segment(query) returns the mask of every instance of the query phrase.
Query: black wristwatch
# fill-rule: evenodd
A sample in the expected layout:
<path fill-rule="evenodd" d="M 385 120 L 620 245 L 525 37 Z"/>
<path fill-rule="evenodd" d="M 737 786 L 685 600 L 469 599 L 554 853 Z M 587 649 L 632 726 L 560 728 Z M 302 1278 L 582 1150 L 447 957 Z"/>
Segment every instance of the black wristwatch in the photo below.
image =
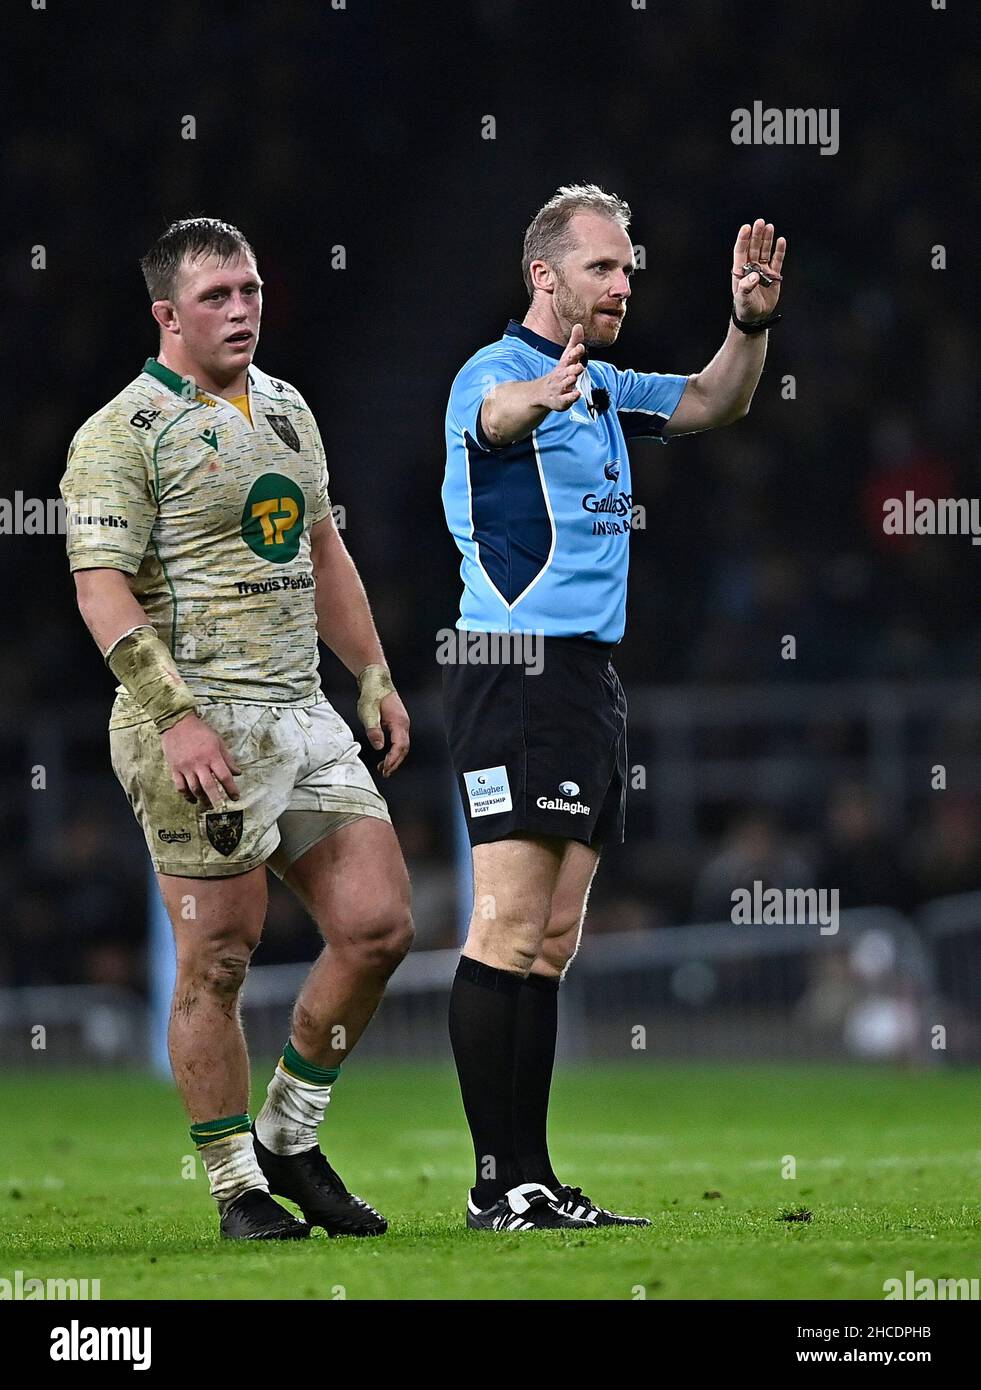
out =
<path fill-rule="evenodd" d="M 731 320 L 742 333 L 751 335 L 762 332 L 779 322 L 783 316 L 778 312 L 762 319 L 750 322 L 743 322 L 738 319 L 735 312 L 735 302 L 733 299 L 731 311 Z"/>

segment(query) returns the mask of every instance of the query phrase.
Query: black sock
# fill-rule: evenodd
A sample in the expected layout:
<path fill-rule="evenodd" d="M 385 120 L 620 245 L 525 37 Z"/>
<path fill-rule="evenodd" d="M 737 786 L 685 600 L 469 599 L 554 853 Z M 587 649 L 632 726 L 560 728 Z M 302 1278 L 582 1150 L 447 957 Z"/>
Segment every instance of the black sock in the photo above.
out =
<path fill-rule="evenodd" d="M 474 1199 L 482 1208 L 497 1200 L 521 1180 L 514 1145 L 513 1114 L 513 1081 L 518 1002 L 523 977 L 461 956 L 450 995 L 449 1032 L 465 1110 L 474 1145 L 476 1169 Z"/>
<path fill-rule="evenodd" d="M 551 1165 L 547 1142 L 547 1117 L 556 1041 L 559 979 L 530 974 L 523 982 L 518 1001 L 513 1103 L 515 1144 L 522 1180 L 539 1182 L 550 1189 L 560 1184 Z"/>

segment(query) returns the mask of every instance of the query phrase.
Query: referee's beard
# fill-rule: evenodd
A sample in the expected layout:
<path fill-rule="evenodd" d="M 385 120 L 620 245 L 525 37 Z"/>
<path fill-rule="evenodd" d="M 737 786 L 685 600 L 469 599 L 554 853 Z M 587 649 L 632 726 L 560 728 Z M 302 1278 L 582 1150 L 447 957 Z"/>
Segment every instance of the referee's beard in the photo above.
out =
<path fill-rule="evenodd" d="M 556 272 L 557 287 L 555 291 L 553 309 L 567 340 L 573 325 L 577 323 L 582 326 L 587 347 L 604 347 L 613 344 L 617 340 L 626 310 L 626 303 L 611 301 L 599 304 L 589 304 L 574 293 L 568 283 Z"/>

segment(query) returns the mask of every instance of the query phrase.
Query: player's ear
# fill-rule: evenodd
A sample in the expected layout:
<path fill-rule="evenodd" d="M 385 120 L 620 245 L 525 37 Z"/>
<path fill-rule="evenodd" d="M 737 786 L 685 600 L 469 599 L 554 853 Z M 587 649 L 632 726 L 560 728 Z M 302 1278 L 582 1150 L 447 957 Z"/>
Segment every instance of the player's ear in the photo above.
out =
<path fill-rule="evenodd" d="M 179 325 L 176 308 L 171 300 L 157 300 L 151 306 L 151 312 L 161 329 L 171 333 L 179 332 Z"/>

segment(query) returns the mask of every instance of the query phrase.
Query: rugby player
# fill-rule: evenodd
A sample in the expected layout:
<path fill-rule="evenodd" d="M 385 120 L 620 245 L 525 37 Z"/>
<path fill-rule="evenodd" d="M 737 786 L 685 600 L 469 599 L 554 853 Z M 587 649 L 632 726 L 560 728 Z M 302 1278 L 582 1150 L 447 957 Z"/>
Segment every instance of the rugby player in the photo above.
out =
<path fill-rule="evenodd" d="M 733 251 L 730 322 L 724 344 L 703 371 L 685 376 L 620 370 L 591 356 L 617 340 L 627 309 L 635 265 L 626 203 L 593 185 L 562 187 L 537 213 L 526 230 L 522 267 L 530 304 L 523 320 L 469 359 L 453 382 L 446 418 L 447 461 L 442 496 L 448 527 L 462 555 L 461 630 L 521 635 L 521 657 L 541 634 L 534 661 L 444 664 L 444 704 L 448 739 L 472 843 L 475 906 L 450 999 L 450 1036 L 476 1158 L 476 1179 L 467 1202 L 468 1225 L 504 1231 L 551 1227 L 650 1224 L 646 1219 L 611 1213 L 555 1174 L 546 1141 L 547 1112 L 555 1049 L 558 988 L 578 948 L 588 894 L 602 845 L 623 840 L 626 780 L 625 698 L 610 656 L 623 635 L 632 499 L 627 439 L 671 437 L 726 425 L 746 415 L 763 367 L 769 326 L 773 324 L 787 242 L 761 219 L 740 228 Z"/>
<path fill-rule="evenodd" d="M 175 935 L 177 972 L 169 1030 L 171 1064 L 219 1210 L 223 1237 L 296 1240 L 318 1225 L 332 1235 L 377 1235 L 386 1229 L 385 1218 L 347 1188 L 320 1150 L 317 1136 L 340 1066 L 371 1018 L 389 977 L 409 947 L 412 932 L 407 871 L 385 806 L 350 730 L 321 693 L 317 634 L 359 682 L 358 714 L 376 751 L 390 744 L 379 769 L 388 778 L 407 756 L 410 722 L 390 677 L 363 586 L 332 517 L 325 453 L 315 419 L 298 390 L 252 364 L 260 329 L 262 286 L 252 249 L 240 231 L 218 220 L 195 218 L 171 224 L 141 262 L 159 334 L 159 350 L 132 382 L 81 427 L 71 444 L 61 489 L 68 511 L 68 551 L 80 612 L 119 685 L 109 724 L 112 765 L 143 830 Z M 251 954 L 259 941 L 267 905 L 267 867 L 287 884 L 314 918 L 327 944 L 295 1000 L 290 1035 L 253 1126 L 249 1113 L 249 1062 L 237 1006 Z M 293 1200 L 304 1214 L 301 1222 L 269 1194 Z"/>

